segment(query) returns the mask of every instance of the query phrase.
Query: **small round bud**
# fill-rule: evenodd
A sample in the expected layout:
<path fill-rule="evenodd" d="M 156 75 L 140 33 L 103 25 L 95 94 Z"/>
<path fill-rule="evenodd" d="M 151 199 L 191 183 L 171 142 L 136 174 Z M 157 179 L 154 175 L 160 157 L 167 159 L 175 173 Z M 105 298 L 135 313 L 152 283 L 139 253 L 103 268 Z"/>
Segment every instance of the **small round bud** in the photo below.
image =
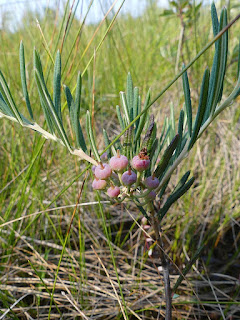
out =
<path fill-rule="evenodd" d="M 156 198 L 156 192 L 152 190 L 147 196 L 148 199 L 153 200 Z"/>
<path fill-rule="evenodd" d="M 116 186 L 110 186 L 112 187 L 108 188 L 107 193 L 109 197 L 114 198 L 118 197 L 118 196 L 120 193 L 120 188 Z"/>
<path fill-rule="evenodd" d="M 107 161 L 108 159 L 108 157 L 107 152 L 104 152 L 100 157 L 101 160 L 103 161 Z"/>
<path fill-rule="evenodd" d="M 130 168 L 129 170 L 123 173 L 122 176 L 122 181 L 124 185 L 129 186 L 136 182 L 137 178 L 137 176 Z"/>
<path fill-rule="evenodd" d="M 114 170 L 118 172 L 120 172 L 127 168 L 128 164 L 128 160 L 126 156 L 122 155 L 119 154 L 119 149 L 117 155 L 112 157 L 109 162 L 111 168 Z"/>
<path fill-rule="evenodd" d="M 147 225 L 148 221 L 146 217 L 144 217 L 146 216 L 142 217 L 141 222 L 142 225 Z"/>
<path fill-rule="evenodd" d="M 108 183 L 104 180 L 98 179 L 97 178 L 93 180 L 92 184 L 92 188 L 96 190 L 100 190 L 105 189 L 105 188 L 107 184 Z"/>
<path fill-rule="evenodd" d="M 147 177 L 144 182 L 144 185 L 149 189 L 156 189 L 159 185 L 159 179 L 153 176 L 149 176 L 151 177 Z"/>
<path fill-rule="evenodd" d="M 96 167 L 95 172 L 95 174 L 96 178 L 105 180 L 106 179 L 110 177 L 112 173 L 112 171 L 109 165 L 105 163 L 101 163 Z"/>
<path fill-rule="evenodd" d="M 138 155 L 133 158 L 131 163 L 133 168 L 138 171 L 140 172 L 144 171 L 149 167 L 150 163 L 150 161 L 148 157 L 142 158 L 141 159 Z"/>

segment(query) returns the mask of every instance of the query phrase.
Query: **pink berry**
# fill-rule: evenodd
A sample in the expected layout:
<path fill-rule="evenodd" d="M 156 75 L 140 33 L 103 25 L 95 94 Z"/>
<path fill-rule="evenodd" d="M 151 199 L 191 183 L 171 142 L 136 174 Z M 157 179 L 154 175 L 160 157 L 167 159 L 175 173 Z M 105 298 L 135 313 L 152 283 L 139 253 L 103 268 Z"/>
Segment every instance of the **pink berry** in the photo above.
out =
<path fill-rule="evenodd" d="M 120 188 L 116 186 L 111 186 L 107 191 L 108 196 L 112 198 L 116 198 L 120 193 Z"/>
<path fill-rule="evenodd" d="M 158 187 L 159 183 L 159 179 L 153 176 L 149 176 L 151 177 L 147 177 L 144 182 L 144 185 L 149 189 L 154 189 Z"/>
<path fill-rule="evenodd" d="M 124 185 L 129 186 L 136 182 L 137 178 L 137 176 L 130 168 L 129 170 L 123 173 L 122 176 L 122 181 Z"/>
<path fill-rule="evenodd" d="M 154 200 L 156 197 L 156 192 L 152 190 L 147 196 L 148 199 Z"/>
<path fill-rule="evenodd" d="M 96 168 L 95 170 L 95 174 L 96 178 L 105 180 L 106 179 L 110 177 L 112 173 L 111 167 L 108 164 L 104 163 L 100 163 Z"/>
<path fill-rule="evenodd" d="M 148 157 L 147 156 L 145 157 L 140 158 L 140 156 L 138 155 L 133 158 L 131 163 L 133 168 L 136 170 L 140 172 L 144 171 L 149 167 L 150 163 L 150 161 Z"/>
<path fill-rule="evenodd" d="M 128 164 L 128 160 L 126 156 L 122 155 L 119 154 L 119 149 L 117 155 L 112 157 L 109 162 L 110 165 L 112 169 L 118 172 L 119 172 L 127 168 Z"/>
<path fill-rule="evenodd" d="M 108 183 L 104 180 L 98 179 L 94 179 L 92 183 L 92 188 L 96 190 L 101 190 L 105 188 L 107 184 Z"/>

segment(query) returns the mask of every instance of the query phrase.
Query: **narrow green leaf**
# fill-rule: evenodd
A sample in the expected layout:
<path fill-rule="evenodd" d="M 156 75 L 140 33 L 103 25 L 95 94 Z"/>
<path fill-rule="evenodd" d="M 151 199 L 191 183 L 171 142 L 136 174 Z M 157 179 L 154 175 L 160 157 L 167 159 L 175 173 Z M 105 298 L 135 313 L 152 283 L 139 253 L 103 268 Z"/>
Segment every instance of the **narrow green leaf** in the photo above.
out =
<path fill-rule="evenodd" d="M 1 71 L 0 72 L 0 92 L 4 100 L 10 111 L 21 125 L 23 124 L 22 119 L 20 113 L 17 108 L 10 91 L 6 81 Z"/>
<path fill-rule="evenodd" d="M 7 104 L 4 100 L 2 95 L 0 92 L 0 110 L 5 114 L 8 116 L 10 116 L 14 118 L 15 118 L 15 117 L 11 110 Z"/>
<path fill-rule="evenodd" d="M 211 10 L 212 24 L 214 38 L 218 33 L 219 31 L 219 24 L 217 12 L 216 7 L 214 3 L 215 2 L 212 2 L 211 6 Z M 217 43 L 218 42 L 215 42 L 215 47 Z"/>
<path fill-rule="evenodd" d="M 178 126 L 179 141 L 178 144 L 176 151 L 176 157 L 181 153 L 182 149 L 182 138 L 183 130 L 184 116 L 184 112 L 182 109 L 180 112 Z"/>
<path fill-rule="evenodd" d="M 123 110 L 124 112 L 125 118 L 127 125 L 130 123 L 130 119 L 129 110 L 127 105 L 127 101 L 126 96 L 124 92 L 120 92 L 120 96 L 122 103 Z"/>
<path fill-rule="evenodd" d="M 116 109 L 117 115 L 119 122 L 121 130 L 124 130 L 125 128 L 124 122 L 121 114 L 120 108 L 117 104 Z"/>
<path fill-rule="evenodd" d="M 133 93 L 133 118 L 135 118 L 138 114 L 138 102 L 139 92 L 139 88 L 137 87 L 135 87 Z"/>
<path fill-rule="evenodd" d="M 34 67 L 37 71 L 38 69 L 39 75 L 40 75 L 42 79 L 44 79 L 42 66 L 40 56 L 37 50 L 35 48 L 34 50 Z"/>
<path fill-rule="evenodd" d="M 39 94 L 45 105 L 48 111 L 52 121 L 58 133 L 60 138 L 64 144 L 68 149 L 71 153 L 72 150 L 66 134 L 61 121 L 54 107 L 52 100 L 48 91 L 44 80 L 41 75 L 39 71 L 35 69 L 35 77 L 39 93 Z"/>
<path fill-rule="evenodd" d="M 74 113 L 75 105 L 74 100 L 71 93 L 70 89 L 66 86 L 64 84 L 65 93 L 68 107 L 69 111 L 71 124 L 75 132 L 76 132 L 76 130 L 74 120 Z"/>
<path fill-rule="evenodd" d="M 191 171 L 190 170 L 186 172 L 182 177 L 176 186 L 174 190 L 174 192 L 180 189 L 185 184 L 189 177 Z"/>
<path fill-rule="evenodd" d="M 55 127 L 51 118 L 51 116 L 47 107 L 44 100 L 41 98 L 40 93 L 39 94 L 40 100 L 40 104 L 43 110 L 44 116 L 51 134 L 55 134 Z M 39 90 L 37 91 L 39 92 Z"/>
<path fill-rule="evenodd" d="M 76 138 L 77 146 L 81 148 L 85 153 L 87 150 L 86 144 L 82 129 L 80 122 L 80 118 L 81 100 L 81 95 L 82 81 L 81 74 L 79 71 L 77 79 L 76 95 L 75 95 L 74 114 L 74 123 Z"/>
<path fill-rule="evenodd" d="M 130 127 L 125 133 L 123 141 L 123 152 L 125 156 L 129 159 L 133 158 L 132 157 L 131 150 L 132 152 L 133 138 L 133 127 Z"/>
<path fill-rule="evenodd" d="M 138 116 L 141 112 L 141 98 L 139 94 L 137 102 L 137 114 Z M 140 121 L 140 118 L 138 118 L 135 123 L 135 133 L 137 132 Z"/>
<path fill-rule="evenodd" d="M 217 101 L 218 104 L 221 101 L 223 92 L 224 77 L 225 77 L 227 63 L 228 49 L 228 32 L 227 32 L 223 35 L 222 39 L 221 56 L 222 61 L 221 68 L 222 70 L 220 74 L 221 74 L 221 78 L 219 81 L 219 95 Z M 227 18 L 227 11 L 225 8 L 223 11 L 223 15 L 222 17 L 223 21 L 222 25 L 222 29 L 226 27 L 228 23 Z"/>
<path fill-rule="evenodd" d="M 192 132 L 192 109 L 190 93 L 189 83 L 187 73 L 187 71 L 183 73 L 182 77 L 183 83 L 183 87 L 185 100 L 186 114 L 187 114 L 188 130 L 189 135 L 191 138 Z M 183 70 L 185 68 L 184 64 L 183 66 Z"/>
<path fill-rule="evenodd" d="M 239 39 L 238 54 L 238 62 L 237 75 L 237 79 L 240 75 L 240 39 Z"/>
<path fill-rule="evenodd" d="M 188 182 L 171 194 L 164 205 L 160 210 L 158 214 L 160 221 L 161 221 L 174 202 L 176 202 L 183 194 L 187 192 L 192 185 L 195 179 L 193 176 Z"/>
<path fill-rule="evenodd" d="M 26 80 L 25 60 L 24 50 L 24 46 L 22 41 L 21 40 L 20 47 L 19 55 L 20 63 L 20 72 L 22 87 L 23 93 L 28 111 L 32 120 L 33 120 L 33 114 L 29 97 L 28 92 Z"/>
<path fill-rule="evenodd" d="M 134 96 L 133 87 L 133 83 L 132 78 L 130 72 L 129 72 L 127 76 L 127 91 L 126 89 L 127 95 L 127 104 L 129 112 L 130 117 L 130 121 L 134 120 L 133 119 L 133 112 L 134 114 L 133 107 L 133 100 Z"/>
<path fill-rule="evenodd" d="M 139 205 L 137 205 L 138 208 L 143 215 L 147 220 L 149 224 L 151 223 L 147 213 L 143 207 Z"/>
<path fill-rule="evenodd" d="M 178 133 L 171 142 L 170 144 L 165 151 L 162 158 L 157 167 L 154 173 L 156 177 L 160 177 L 167 167 L 170 160 L 177 146 L 179 138 L 179 137 Z"/>
<path fill-rule="evenodd" d="M 80 71 L 78 74 L 77 81 L 76 91 L 75 100 L 76 107 L 77 111 L 77 116 L 79 120 L 80 115 L 81 101 L 81 97 L 82 83 L 82 79 Z"/>
<path fill-rule="evenodd" d="M 140 121 L 136 134 L 135 139 L 135 143 L 137 142 L 141 135 L 143 129 L 146 122 L 147 114 L 148 116 L 148 111 L 147 111 L 141 116 Z M 144 110 L 147 107 L 150 101 L 150 88 L 149 90 L 146 97 L 144 105 Z"/>
<path fill-rule="evenodd" d="M 110 144 L 110 140 L 107 133 L 105 129 L 103 129 L 103 131 L 104 143 L 106 147 Z M 107 151 L 108 160 L 109 158 L 110 160 L 112 153 L 111 155 L 111 151 L 110 147 Z"/>
<path fill-rule="evenodd" d="M 203 121 L 204 116 L 206 109 L 207 101 L 208 97 L 209 79 L 210 76 L 209 69 L 207 68 L 204 73 L 201 89 L 199 103 L 198 109 L 194 125 L 193 133 L 188 147 L 188 150 L 190 150 L 196 141 L 198 136 L 199 131 Z"/>
<path fill-rule="evenodd" d="M 99 162 L 101 162 L 100 155 L 99 157 L 98 151 L 96 146 L 96 142 L 94 136 L 92 127 L 91 122 L 91 117 L 89 112 L 87 109 L 86 118 L 86 129 L 87 133 L 91 148 L 96 160 Z"/>
<path fill-rule="evenodd" d="M 165 192 L 167 187 L 170 180 L 170 177 L 165 183 L 161 189 L 160 193 L 159 194 L 159 199 L 161 200 L 163 195 L 164 195 Z"/>
<path fill-rule="evenodd" d="M 217 104 L 221 98 L 222 94 L 223 86 L 223 82 L 225 74 L 227 57 L 228 45 L 228 30 L 216 42 L 213 64 L 211 71 L 210 79 L 209 84 L 209 92 L 206 112 L 204 116 L 204 120 L 206 121 L 210 115 L 214 114 Z M 227 23 L 227 12 L 225 8 L 221 12 L 219 27 L 219 31 L 225 27 L 225 23 Z"/>
<path fill-rule="evenodd" d="M 61 56 L 59 51 L 58 49 L 56 56 L 54 67 L 53 89 L 53 103 L 56 111 L 58 115 L 59 119 L 62 119 L 61 110 Z"/>

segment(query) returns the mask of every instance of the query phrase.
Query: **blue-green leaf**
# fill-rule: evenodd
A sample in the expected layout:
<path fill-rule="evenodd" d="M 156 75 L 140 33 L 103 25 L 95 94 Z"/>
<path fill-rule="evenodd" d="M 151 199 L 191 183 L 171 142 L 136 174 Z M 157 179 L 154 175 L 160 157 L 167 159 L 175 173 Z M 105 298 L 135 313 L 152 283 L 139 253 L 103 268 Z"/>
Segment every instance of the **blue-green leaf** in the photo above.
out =
<path fill-rule="evenodd" d="M 60 120 L 62 119 L 61 110 L 61 56 L 59 51 L 57 51 L 57 53 L 54 68 L 53 88 L 53 103 L 56 111 Z"/>
<path fill-rule="evenodd" d="M 137 142 L 140 137 L 141 134 L 143 129 L 146 122 L 146 119 L 148 114 L 148 110 L 146 110 L 143 114 L 140 119 L 140 121 L 136 134 L 135 139 L 135 143 Z M 150 88 L 149 90 L 146 97 L 143 110 L 147 107 L 150 101 Z"/>
<path fill-rule="evenodd" d="M 209 79 L 210 75 L 208 67 L 205 71 L 202 82 L 198 109 L 194 125 L 193 133 L 188 147 L 188 150 L 190 150 L 194 144 L 197 139 L 199 131 L 203 121 L 204 116 L 206 109 L 207 101 L 208 97 Z"/>
<path fill-rule="evenodd" d="M 98 151 L 96 146 L 96 142 L 94 136 L 91 123 L 91 117 L 89 111 L 87 111 L 86 116 L 86 129 L 87 133 L 91 148 L 96 160 L 99 162 L 101 162 L 100 155 L 99 157 Z"/>
<path fill-rule="evenodd" d="M 185 100 L 186 114 L 187 114 L 188 130 L 189 135 L 191 138 L 192 132 L 192 109 L 190 93 L 189 83 L 187 73 L 187 71 L 183 73 L 182 77 L 183 83 L 183 87 Z M 183 67 L 184 68 L 185 68 L 184 64 Z"/>
<path fill-rule="evenodd" d="M 28 92 L 26 80 L 25 60 L 24 51 L 24 46 L 21 40 L 20 47 L 19 55 L 20 63 L 20 72 L 22 87 L 23 93 L 28 111 L 30 115 L 31 119 L 33 119 L 33 114 L 29 97 Z"/>
<path fill-rule="evenodd" d="M 1 71 L 0 72 L 0 92 L 3 98 L 3 99 L 8 107 L 9 111 L 8 112 L 12 113 L 19 123 L 22 125 L 23 123 L 21 115 L 17 108 L 10 91 L 8 87 L 7 83 Z"/>
<path fill-rule="evenodd" d="M 71 153 L 72 149 L 64 129 L 61 121 L 56 111 L 49 93 L 46 86 L 44 79 L 39 71 L 40 70 L 35 69 L 35 77 L 39 93 L 40 96 L 44 103 L 44 104 L 48 111 L 52 121 L 58 133 L 60 138 L 64 144 L 68 149 Z"/>

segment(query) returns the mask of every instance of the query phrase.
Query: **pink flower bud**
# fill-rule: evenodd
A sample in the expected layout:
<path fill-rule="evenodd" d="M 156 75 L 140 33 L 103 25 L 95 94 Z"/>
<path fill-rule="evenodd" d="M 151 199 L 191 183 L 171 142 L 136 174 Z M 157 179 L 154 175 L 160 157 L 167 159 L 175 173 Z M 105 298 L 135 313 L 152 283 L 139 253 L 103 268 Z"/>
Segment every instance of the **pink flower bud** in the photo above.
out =
<path fill-rule="evenodd" d="M 112 187 L 108 188 L 107 193 L 109 197 L 114 198 L 118 197 L 118 196 L 120 193 L 120 188 L 116 186 L 110 186 Z"/>
<path fill-rule="evenodd" d="M 95 172 L 95 174 L 96 178 L 105 180 L 106 179 L 110 177 L 112 173 L 112 171 L 109 165 L 105 163 L 101 163 L 96 167 Z"/>
<path fill-rule="evenodd" d="M 133 158 L 131 163 L 133 168 L 138 171 L 140 172 L 144 171 L 149 167 L 150 163 L 150 161 L 148 157 L 142 158 L 141 159 L 138 155 Z"/>
<path fill-rule="evenodd" d="M 96 166 L 94 164 L 92 167 L 92 172 L 95 173 Z"/>
<path fill-rule="evenodd" d="M 137 178 L 137 176 L 130 168 L 129 170 L 123 173 L 122 176 L 122 181 L 124 185 L 129 186 L 136 182 Z"/>
<path fill-rule="evenodd" d="M 151 177 L 147 177 L 144 182 L 144 185 L 149 189 L 156 189 L 159 185 L 159 179 L 153 176 L 149 176 Z"/>
<path fill-rule="evenodd" d="M 98 179 L 97 178 L 93 180 L 92 184 L 92 188 L 96 190 L 101 190 L 105 188 L 107 184 L 108 183 L 104 180 Z"/>
<path fill-rule="evenodd" d="M 127 168 L 128 164 L 128 160 L 126 156 L 122 155 L 121 156 L 118 149 L 117 155 L 112 157 L 109 162 L 110 165 L 112 169 L 118 172 L 119 172 Z"/>

